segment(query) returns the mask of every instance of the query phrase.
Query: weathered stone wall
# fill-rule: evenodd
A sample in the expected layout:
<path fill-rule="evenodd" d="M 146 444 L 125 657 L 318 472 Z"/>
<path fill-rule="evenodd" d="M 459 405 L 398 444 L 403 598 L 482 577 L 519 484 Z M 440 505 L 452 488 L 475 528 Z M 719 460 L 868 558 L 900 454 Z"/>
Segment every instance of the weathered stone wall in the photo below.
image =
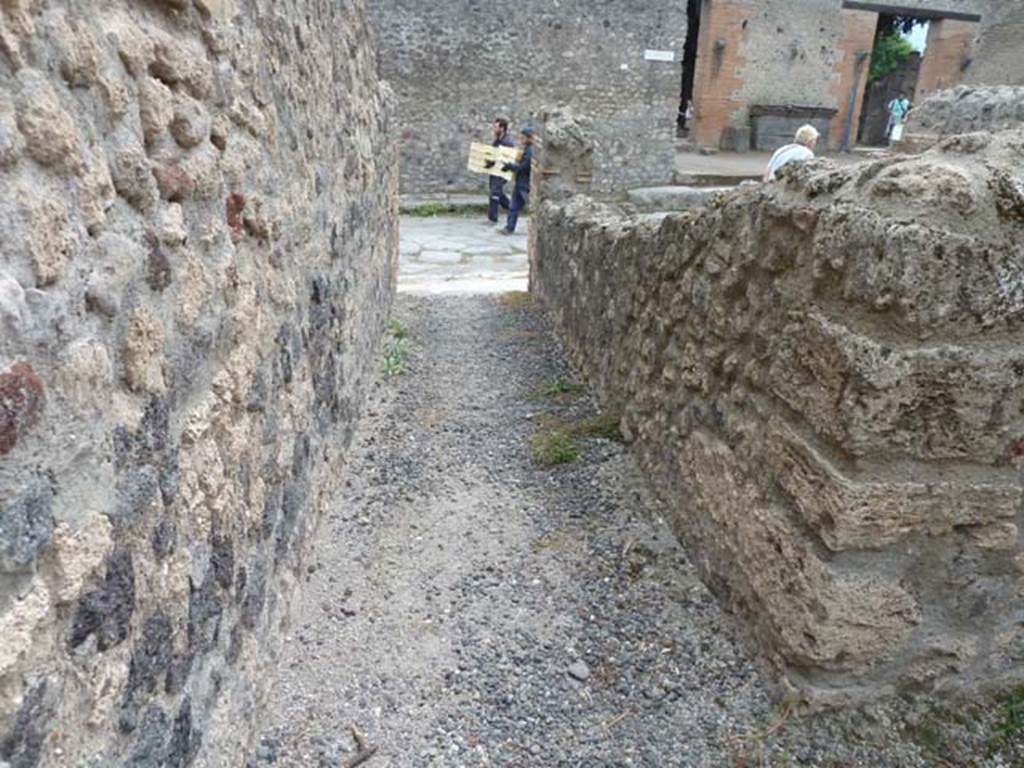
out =
<path fill-rule="evenodd" d="M 390 302 L 395 258 L 396 159 L 388 139 L 388 104 L 378 81 L 361 0 L 109 0 L 5 0 L 0 3 L 0 468 L 0 766 L 238 766 L 262 698 L 266 668 L 280 642 L 289 588 L 303 559 L 305 533 L 331 499 L 332 484 L 356 417 L 367 366 Z"/>
<path fill-rule="evenodd" d="M 1024 2 L 990 0 L 988 10 L 983 20 L 971 63 L 965 74 L 965 81 L 970 84 L 997 85 L 1024 85 L 1024 68 L 1020 63 L 1020 46 L 1024 36 Z"/>
<path fill-rule="evenodd" d="M 916 151 L 930 147 L 945 137 L 981 131 L 1002 131 L 1024 126 L 1024 87 L 999 86 L 993 87 L 959 86 L 954 89 L 939 92 L 915 107 L 909 114 L 901 148 L 906 151 Z"/>
<path fill-rule="evenodd" d="M 542 202 L 534 224 L 532 289 L 551 311 L 580 367 L 610 405 L 624 409 L 624 428 L 672 510 L 676 529 L 716 592 L 746 621 L 753 647 L 811 704 L 838 704 L 891 692 L 944 692 L 1024 681 L 1024 552 L 1020 539 L 1024 450 L 1024 183 L 1024 132 L 956 138 L 922 157 L 895 157 L 836 170 L 823 160 L 792 170 L 780 184 L 743 187 L 702 212 L 633 220 L 583 197 Z"/>
<path fill-rule="evenodd" d="M 677 0 L 629 0 L 595 5 L 587 0 L 533 0 L 489 5 L 470 0 L 374 0 L 369 8 L 380 39 L 380 71 L 396 90 L 401 137 L 403 192 L 486 191 L 486 178 L 465 171 L 470 141 L 490 139 L 490 123 L 499 113 L 513 121 L 513 131 L 529 123 L 548 106 L 567 104 L 592 120 L 596 148 L 594 167 L 596 189 L 603 192 L 646 184 L 669 183 L 673 169 L 675 132 L 681 82 L 680 64 L 686 31 L 686 4 Z M 674 52 L 675 62 L 646 61 L 646 48 Z"/>

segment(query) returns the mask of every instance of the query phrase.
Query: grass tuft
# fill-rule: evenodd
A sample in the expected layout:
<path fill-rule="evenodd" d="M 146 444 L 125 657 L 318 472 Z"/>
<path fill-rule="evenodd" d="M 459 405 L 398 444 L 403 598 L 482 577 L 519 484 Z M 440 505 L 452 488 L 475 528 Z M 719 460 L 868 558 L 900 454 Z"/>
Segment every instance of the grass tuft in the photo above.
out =
<path fill-rule="evenodd" d="M 437 202 L 428 202 L 419 205 L 407 211 L 404 215 L 417 218 L 431 218 L 451 213 L 451 206 L 445 203 Z"/>
<path fill-rule="evenodd" d="M 609 412 L 580 420 L 574 423 L 572 427 L 572 434 L 581 437 L 604 439 L 619 442 L 625 442 L 620 427 L 621 413 Z"/>
<path fill-rule="evenodd" d="M 1001 712 L 1001 719 L 995 724 L 993 736 L 990 741 L 990 751 L 996 753 L 1000 751 L 1019 746 L 1021 739 L 1024 734 L 1024 685 L 1010 692 L 999 701 Z"/>
<path fill-rule="evenodd" d="M 385 341 L 383 367 L 383 372 L 386 378 L 390 378 L 401 375 L 407 370 L 408 362 L 412 352 L 412 344 L 407 327 L 395 318 L 388 323 L 387 336 Z"/>
<path fill-rule="evenodd" d="M 563 400 L 582 395 L 585 391 L 585 387 L 580 384 L 564 380 L 559 378 L 545 382 L 539 389 L 539 394 L 544 397 L 559 400 Z"/>
<path fill-rule="evenodd" d="M 404 339 L 408 338 L 409 334 L 408 328 L 400 321 L 396 319 L 391 319 L 388 325 L 388 332 L 394 339 Z"/>
<path fill-rule="evenodd" d="M 523 291 L 510 291 L 498 295 L 497 300 L 500 304 L 509 309 L 517 310 L 521 310 L 529 308 L 533 306 L 534 302 L 533 296 L 529 292 Z"/>
<path fill-rule="evenodd" d="M 575 439 L 570 435 L 558 430 L 549 430 L 534 434 L 531 440 L 531 447 L 534 460 L 539 465 L 549 467 L 573 462 L 580 457 L 580 449 Z"/>

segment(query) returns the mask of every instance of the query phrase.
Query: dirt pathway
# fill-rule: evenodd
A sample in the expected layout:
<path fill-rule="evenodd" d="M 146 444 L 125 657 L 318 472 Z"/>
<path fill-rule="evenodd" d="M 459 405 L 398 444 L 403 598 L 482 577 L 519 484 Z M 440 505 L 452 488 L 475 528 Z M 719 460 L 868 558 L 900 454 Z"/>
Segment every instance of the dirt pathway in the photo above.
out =
<path fill-rule="evenodd" d="M 529 442 L 543 413 L 573 421 L 595 413 L 585 396 L 544 397 L 538 389 L 571 378 L 541 318 L 533 310 L 512 308 L 493 298 L 402 298 L 397 311 L 416 347 L 407 372 L 378 386 L 357 439 L 344 496 L 319 533 L 316 570 L 309 575 L 275 693 L 276 709 L 261 755 L 287 766 L 339 765 L 352 745 L 347 725 L 357 722 L 380 751 L 371 766 L 460 765 L 659 765 L 658 755 L 675 754 L 684 764 L 713 753 L 739 732 L 738 724 L 772 716 L 756 675 L 734 643 L 732 631 L 657 515 L 626 449 L 614 441 L 584 438 L 580 460 L 552 469 L 534 463 Z"/>
<path fill-rule="evenodd" d="M 765 682 L 739 645 L 735 626 L 710 595 L 665 525 L 628 449 L 611 438 L 580 437 L 578 459 L 552 468 L 537 464 L 530 441 L 554 420 L 593 432 L 598 412 L 590 396 L 567 385 L 576 381 L 544 316 L 520 294 L 485 296 L 420 296 L 401 293 L 395 312 L 414 348 L 402 374 L 382 378 L 371 395 L 344 480 L 344 493 L 316 535 L 314 567 L 306 574 L 259 748 L 249 766 L 345 766 L 356 754 L 349 726 L 356 724 L 377 749 L 368 768 L 439 766 L 605 767 L 610 766 L 933 766 L 895 734 L 886 710 L 799 721 L 774 732 L 779 717 Z"/>

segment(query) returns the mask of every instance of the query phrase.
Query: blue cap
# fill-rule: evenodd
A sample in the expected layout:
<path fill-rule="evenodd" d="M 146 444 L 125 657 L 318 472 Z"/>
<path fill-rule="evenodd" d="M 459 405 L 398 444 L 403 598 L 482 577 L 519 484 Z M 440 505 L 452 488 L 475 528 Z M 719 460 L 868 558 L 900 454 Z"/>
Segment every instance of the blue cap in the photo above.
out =
<path fill-rule="evenodd" d="M 530 127 L 526 127 L 521 130 L 521 134 L 526 136 L 530 136 L 534 135 L 534 128 Z"/>

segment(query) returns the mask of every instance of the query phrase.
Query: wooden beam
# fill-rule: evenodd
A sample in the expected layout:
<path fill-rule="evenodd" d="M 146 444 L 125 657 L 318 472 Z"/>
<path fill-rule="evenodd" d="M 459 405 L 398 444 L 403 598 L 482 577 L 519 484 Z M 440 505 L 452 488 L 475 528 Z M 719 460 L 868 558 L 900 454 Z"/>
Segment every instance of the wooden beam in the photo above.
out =
<path fill-rule="evenodd" d="M 904 15 L 920 19 L 935 20 L 946 19 L 969 22 L 980 22 L 982 18 L 981 14 L 925 9 L 918 9 L 882 3 L 870 2 L 863 2 L 859 0 L 843 0 L 843 9 L 866 11 L 889 15 Z"/>

